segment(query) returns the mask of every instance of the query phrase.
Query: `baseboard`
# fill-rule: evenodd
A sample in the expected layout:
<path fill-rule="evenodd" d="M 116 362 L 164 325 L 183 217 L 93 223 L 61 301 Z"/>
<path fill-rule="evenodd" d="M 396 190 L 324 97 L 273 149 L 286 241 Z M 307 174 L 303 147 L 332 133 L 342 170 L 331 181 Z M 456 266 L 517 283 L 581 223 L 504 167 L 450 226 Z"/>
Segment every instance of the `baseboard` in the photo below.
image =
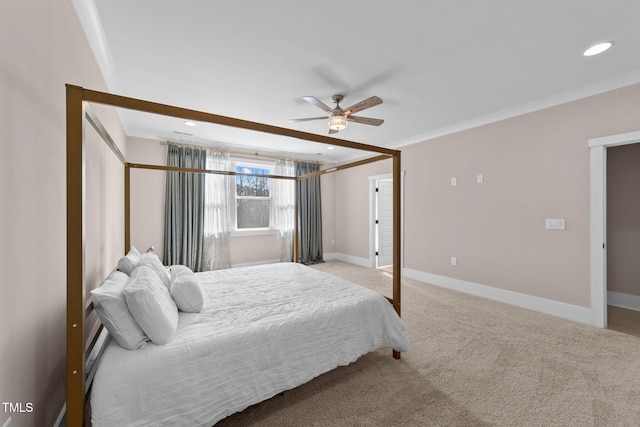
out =
<path fill-rule="evenodd" d="M 591 309 L 551 300 L 492 287 L 475 283 L 405 268 L 403 271 L 403 275 L 408 278 L 446 288 L 528 309 L 591 325 Z"/>
<path fill-rule="evenodd" d="M 337 252 L 327 253 L 323 254 L 323 260 L 331 260 L 335 259 L 341 261 L 357 265 L 362 267 L 371 268 L 371 260 L 367 259 L 345 254 Z"/>
<path fill-rule="evenodd" d="M 323 258 L 325 261 L 330 260 L 337 260 L 342 261 L 364 267 L 369 268 L 371 267 L 371 261 L 368 259 L 358 257 L 340 253 L 338 252 L 333 252 L 331 253 L 323 253 Z M 237 267 L 241 267 L 259 265 L 282 262 L 278 259 L 273 259 L 271 260 L 266 260 L 244 263 L 238 263 L 232 264 L 233 268 Z"/>
<path fill-rule="evenodd" d="M 232 264 L 232 268 L 250 266 L 261 265 L 266 264 L 277 263 L 281 262 L 280 259 L 274 259 L 270 260 L 265 260 L 252 262 L 244 263 Z"/>
<path fill-rule="evenodd" d="M 631 310 L 640 311 L 640 296 L 636 295 L 622 293 L 611 291 L 607 291 L 607 304 L 610 305 Z"/>

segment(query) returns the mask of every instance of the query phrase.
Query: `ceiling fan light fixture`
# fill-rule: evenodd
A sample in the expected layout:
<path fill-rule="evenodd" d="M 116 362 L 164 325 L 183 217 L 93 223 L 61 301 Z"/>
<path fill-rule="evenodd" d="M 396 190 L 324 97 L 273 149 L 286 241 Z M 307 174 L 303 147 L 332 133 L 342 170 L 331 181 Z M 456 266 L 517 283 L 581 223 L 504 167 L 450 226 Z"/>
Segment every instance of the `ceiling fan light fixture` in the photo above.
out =
<path fill-rule="evenodd" d="M 345 115 L 334 115 L 330 117 L 329 128 L 332 130 L 338 131 L 343 130 L 347 127 L 347 120 Z"/>

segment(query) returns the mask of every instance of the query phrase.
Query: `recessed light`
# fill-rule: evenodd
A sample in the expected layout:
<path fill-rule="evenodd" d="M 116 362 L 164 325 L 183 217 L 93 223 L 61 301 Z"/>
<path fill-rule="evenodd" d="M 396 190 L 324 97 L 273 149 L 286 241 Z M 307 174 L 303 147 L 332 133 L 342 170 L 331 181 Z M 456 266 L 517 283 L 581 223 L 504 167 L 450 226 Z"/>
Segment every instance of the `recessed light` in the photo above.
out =
<path fill-rule="evenodd" d="M 605 51 L 612 47 L 614 43 L 610 41 L 609 42 L 605 42 L 594 45 L 585 50 L 583 54 L 585 56 L 591 56 L 596 55 Z"/>
<path fill-rule="evenodd" d="M 336 147 L 330 146 L 325 147 L 329 150 L 332 150 Z"/>
<path fill-rule="evenodd" d="M 196 123 L 192 121 L 186 121 L 185 120 L 184 125 L 192 127 L 196 126 Z"/>

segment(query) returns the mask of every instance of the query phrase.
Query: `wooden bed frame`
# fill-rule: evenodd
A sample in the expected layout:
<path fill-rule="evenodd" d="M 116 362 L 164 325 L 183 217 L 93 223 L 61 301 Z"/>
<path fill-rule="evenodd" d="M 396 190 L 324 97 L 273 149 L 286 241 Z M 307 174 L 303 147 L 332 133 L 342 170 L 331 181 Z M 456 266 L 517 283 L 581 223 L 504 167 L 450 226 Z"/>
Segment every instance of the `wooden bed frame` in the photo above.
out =
<path fill-rule="evenodd" d="M 399 316 L 401 312 L 401 155 L 400 151 L 299 131 L 136 99 L 86 89 L 78 86 L 66 84 L 67 157 L 67 342 L 66 411 L 67 425 L 71 427 L 90 425 L 90 419 L 87 413 L 88 393 L 101 351 L 104 347 L 105 332 L 98 319 L 94 325 L 88 325 L 87 318 L 93 311 L 93 300 L 85 294 L 85 232 L 85 148 L 84 119 L 88 121 L 124 166 L 124 254 L 130 249 L 130 168 L 232 175 L 240 175 L 234 172 L 196 169 L 129 163 L 108 133 L 88 103 L 94 103 L 191 120 L 218 124 L 337 146 L 377 153 L 372 157 L 298 177 L 269 175 L 270 178 L 300 180 L 389 158 L 393 159 L 393 297 L 389 299 Z M 297 261 L 298 224 L 296 215 L 294 235 L 294 261 Z M 400 353 L 393 350 L 393 358 L 400 359 Z"/>

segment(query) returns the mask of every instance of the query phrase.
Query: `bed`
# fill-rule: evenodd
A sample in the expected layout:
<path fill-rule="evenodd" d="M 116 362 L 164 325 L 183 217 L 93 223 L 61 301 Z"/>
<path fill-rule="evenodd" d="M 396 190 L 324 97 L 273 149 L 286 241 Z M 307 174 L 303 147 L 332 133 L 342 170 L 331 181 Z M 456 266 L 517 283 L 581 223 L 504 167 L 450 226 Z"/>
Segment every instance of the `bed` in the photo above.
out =
<path fill-rule="evenodd" d="M 409 344 L 399 318 L 401 313 L 400 242 L 401 170 L 400 151 L 331 137 L 288 129 L 95 91 L 68 84 L 66 88 L 67 152 L 67 334 L 66 419 L 69 427 L 87 426 L 92 418 L 96 425 L 209 425 L 252 404 L 299 385 L 335 367 L 353 362 L 360 356 L 381 346 L 391 347 L 397 360 Z M 386 298 L 374 292 L 295 263 L 198 273 L 207 297 L 201 314 L 179 313 L 175 338 L 163 345 L 149 344 L 140 349 L 126 350 L 110 339 L 101 322 L 96 320 L 94 302 L 89 292 L 95 285 L 86 283 L 85 271 L 85 127 L 87 121 L 124 166 L 124 254 L 131 248 L 130 227 L 130 168 L 198 173 L 235 174 L 231 172 L 129 163 L 91 108 L 92 103 L 283 136 L 293 143 L 298 139 L 365 151 L 375 155 L 299 177 L 268 176 L 275 179 L 294 179 L 297 183 L 310 177 L 387 159 L 393 159 L 393 251 L 392 298 Z M 296 246 L 298 226 L 294 230 L 294 262 L 297 258 Z M 234 333 L 226 332 L 229 324 L 242 328 Z M 181 370 L 168 370 L 170 364 L 181 365 Z M 310 342 L 297 340 L 307 335 L 314 338 Z M 177 408 L 169 403 L 179 401 L 181 406 Z M 248 357 L 263 355 L 261 359 L 253 360 Z M 285 339 L 284 330 L 292 335 Z M 233 370 L 233 377 L 224 377 Z"/>
<path fill-rule="evenodd" d="M 94 380 L 91 401 L 93 426 L 153 426 L 160 425 L 211 426 L 224 417 L 304 383 L 327 371 L 352 362 L 362 355 L 383 346 L 404 352 L 410 343 L 402 324 L 391 304 L 380 294 L 331 275 L 297 263 L 280 263 L 206 272 L 196 274 L 204 290 L 204 305 L 201 313 L 180 313 L 178 330 L 173 340 L 164 345 L 148 344 L 137 350 L 126 350 L 113 341 L 107 346 Z"/>

